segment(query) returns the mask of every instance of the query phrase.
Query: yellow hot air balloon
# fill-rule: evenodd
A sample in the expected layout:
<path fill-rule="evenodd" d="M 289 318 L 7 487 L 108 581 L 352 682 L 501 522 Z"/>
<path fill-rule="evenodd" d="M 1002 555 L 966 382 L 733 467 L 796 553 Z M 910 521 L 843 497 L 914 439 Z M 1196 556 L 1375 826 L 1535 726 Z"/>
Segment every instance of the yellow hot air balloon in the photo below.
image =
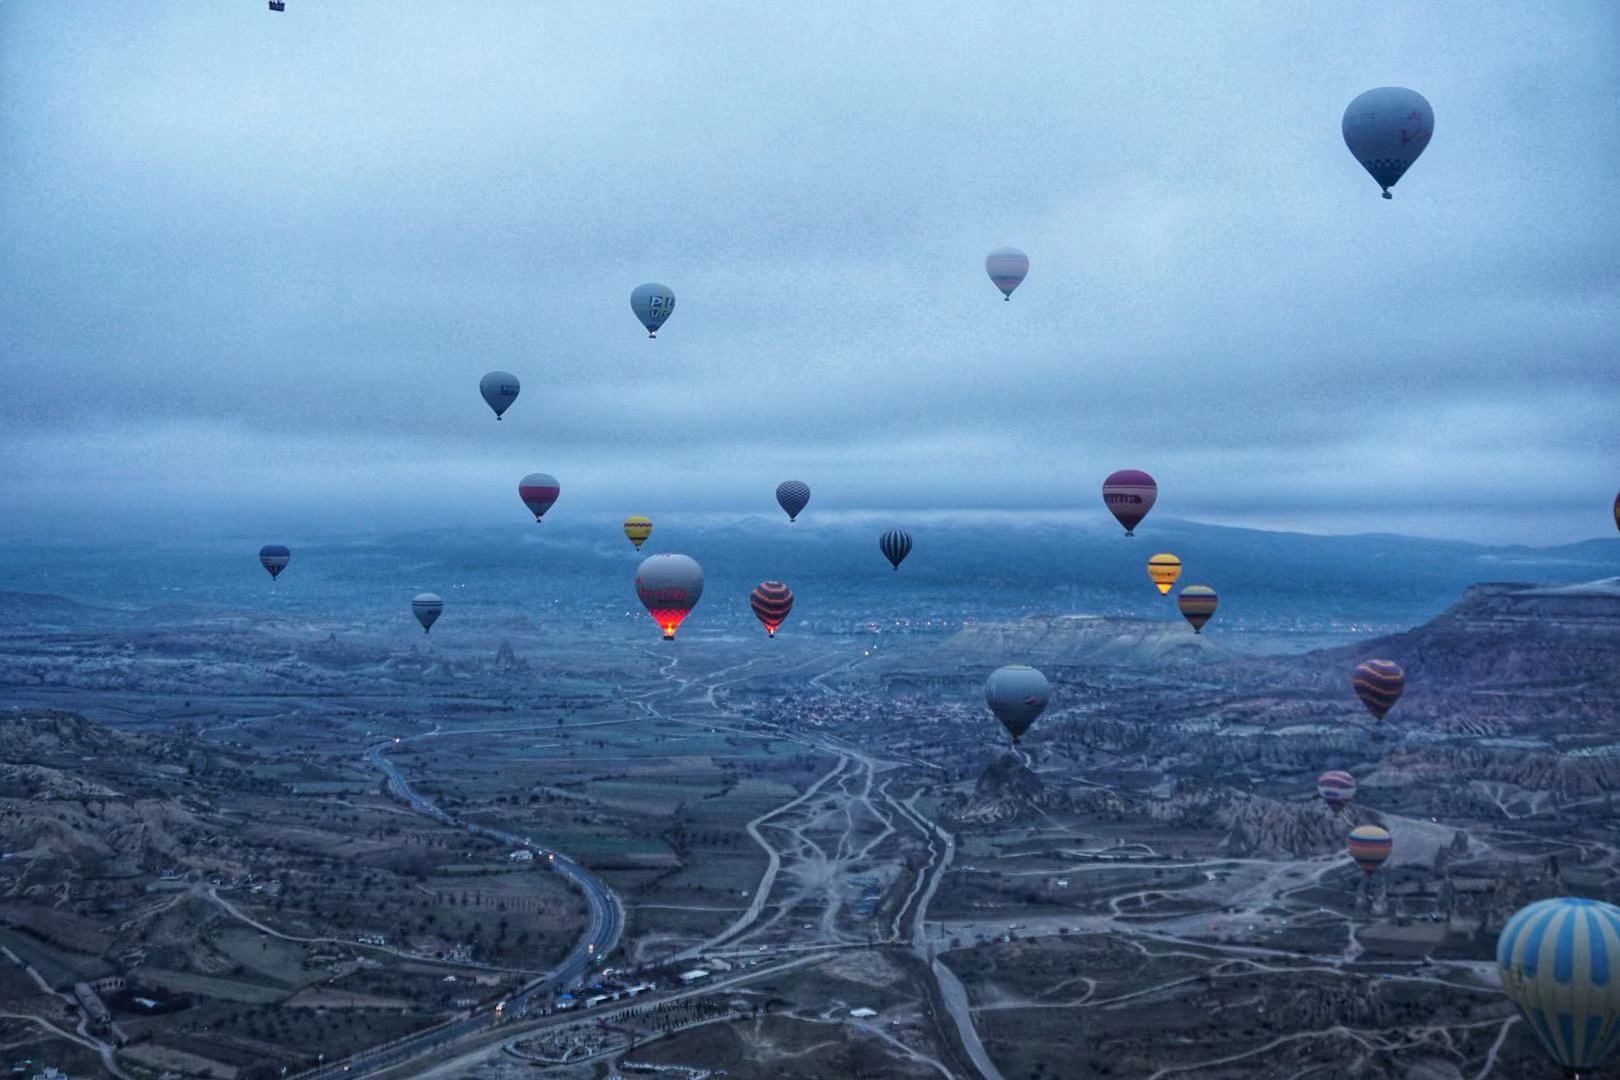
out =
<path fill-rule="evenodd" d="M 631 516 L 626 519 L 623 526 L 624 533 L 638 551 L 652 531 L 653 525 L 649 518 L 642 516 Z"/>
<path fill-rule="evenodd" d="M 1153 555 L 1148 561 L 1147 570 L 1150 578 L 1162 595 L 1167 595 L 1180 575 L 1182 567 L 1181 561 L 1175 554 L 1162 553 Z"/>

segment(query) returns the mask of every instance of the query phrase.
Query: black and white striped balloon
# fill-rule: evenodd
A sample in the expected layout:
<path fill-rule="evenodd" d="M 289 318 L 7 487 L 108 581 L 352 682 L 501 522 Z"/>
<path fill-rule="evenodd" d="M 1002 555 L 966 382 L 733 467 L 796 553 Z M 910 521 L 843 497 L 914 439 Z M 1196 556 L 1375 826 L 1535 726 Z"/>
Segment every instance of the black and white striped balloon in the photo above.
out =
<path fill-rule="evenodd" d="M 882 535 L 879 542 L 881 551 L 890 562 L 896 571 L 912 549 L 913 541 L 909 534 L 902 530 L 894 529 L 886 532 Z"/>

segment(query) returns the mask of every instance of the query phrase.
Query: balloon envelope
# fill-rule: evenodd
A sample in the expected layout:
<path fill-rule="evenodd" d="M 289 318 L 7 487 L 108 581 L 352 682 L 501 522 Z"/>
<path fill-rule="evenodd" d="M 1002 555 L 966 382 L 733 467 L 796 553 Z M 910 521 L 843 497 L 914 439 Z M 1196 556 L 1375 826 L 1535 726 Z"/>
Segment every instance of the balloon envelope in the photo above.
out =
<path fill-rule="evenodd" d="M 1218 604 L 1218 597 L 1214 590 L 1206 586 L 1193 585 L 1184 588 L 1178 596 L 1178 608 L 1188 623 L 1192 625 L 1196 633 L 1201 633 L 1202 628 L 1216 611 Z"/>
<path fill-rule="evenodd" d="M 631 516 L 626 519 L 623 526 L 624 533 L 638 551 L 649 536 L 653 526 L 649 518 L 642 516 Z"/>
<path fill-rule="evenodd" d="M 802 481 L 790 480 L 779 484 L 776 490 L 776 498 L 780 506 L 789 516 L 791 521 L 796 520 L 797 514 L 803 510 L 810 498 L 810 489 Z"/>
<path fill-rule="evenodd" d="M 274 581 L 290 560 L 290 551 L 285 545 L 271 544 L 261 547 L 259 554 L 259 560 L 264 568 L 271 576 Z"/>
<path fill-rule="evenodd" d="M 1533 902 L 1510 917 L 1498 938 L 1497 957 L 1503 988 L 1553 1060 L 1571 1073 L 1597 1069 L 1620 1037 L 1620 976 L 1615 966 L 1620 959 L 1620 908 L 1600 901 L 1562 897 Z"/>
<path fill-rule="evenodd" d="M 1105 504 L 1124 527 L 1128 536 L 1134 535 L 1133 530 L 1148 513 L 1156 502 L 1157 490 L 1156 483 L 1150 475 L 1140 470 L 1127 469 L 1114 472 L 1105 481 L 1103 487 L 1103 497 Z"/>
<path fill-rule="evenodd" d="M 633 312 L 647 330 L 649 338 L 655 338 L 657 330 L 665 323 L 672 313 L 675 305 L 675 295 L 666 285 L 647 283 L 636 287 L 632 292 L 630 301 Z"/>
<path fill-rule="evenodd" d="M 556 501 L 560 493 L 560 486 L 556 478 L 550 474 L 537 472 L 526 476 L 520 481 L 519 488 L 520 499 L 534 515 L 537 523 L 541 521 L 542 516 Z"/>
<path fill-rule="evenodd" d="M 1350 832 L 1347 842 L 1347 850 L 1353 860 L 1370 877 L 1388 857 L 1392 850 L 1392 838 L 1386 830 L 1377 825 L 1359 825 Z"/>
<path fill-rule="evenodd" d="M 425 633 L 430 631 L 431 627 L 442 613 L 444 604 L 441 598 L 435 594 L 425 592 L 417 595 L 412 601 L 411 608 L 413 613 L 422 626 Z"/>
<path fill-rule="evenodd" d="M 1162 595 L 1166 595 L 1179 577 L 1182 569 L 1181 560 L 1175 554 L 1162 553 L 1153 555 L 1148 561 L 1147 568 L 1150 579 Z"/>
<path fill-rule="evenodd" d="M 1028 665 L 1008 665 L 993 671 L 985 685 L 985 699 L 988 706 L 1016 743 L 1045 709 L 1050 699 L 1050 685 L 1042 673 Z"/>
<path fill-rule="evenodd" d="M 756 616 L 765 628 L 769 636 L 774 637 L 776 630 L 793 608 L 793 596 L 791 590 L 783 582 L 767 581 L 760 584 L 750 593 L 750 605 Z"/>
<path fill-rule="evenodd" d="M 1342 119 L 1342 133 L 1348 149 L 1379 185 L 1386 200 L 1392 197 L 1389 191 L 1423 152 L 1433 132 L 1434 118 L 1431 106 L 1420 93 L 1401 87 L 1380 87 L 1365 92 L 1354 99 L 1347 108 Z"/>
<path fill-rule="evenodd" d="M 1353 674 L 1353 685 L 1357 695 L 1376 721 L 1381 721 L 1398 700 L 1404 688 L 1404 670 L 1394 661 L 1373 658 L 1358 665 Z"/>
<path fill-rule="evenodd" d="M 688 615 L 701 597 L 704 579 L 702 569 L 695 560 L 683 554 L 660 554 L 651 556 L 639 565 L 635 582 L 638 597 L 661 628 L 666 640 L 673 639 L 678 627 Z"/>
<path fill-rule="evenodd" d="M 1613 507 L 1613 511 L 1616 527 L 1620 530 L 1620 494 L 1617 493 Z"/>
<path fill-rule="evenodd" d="M 895 529 L 883 534 L 880 539 L 880 549 L 896 571 L 909 553 L 912 547 L 912 540 L 909 534 L 903 530 Z"/>
<path fill-rule="evenodd" d="M 494 412 L 498 420 L 517 398 L 520 388 L 519 380 L 509 372 L 501 371 L 492 371 L 483 376 L 480 383 L 480 392 L 486 402 Z"/>
<path fill-rule="evenodd" d="M 1015 248 L 1000 248 L 990 252 L 985 261 L 986 271 L 997 288 L 1003 292 L 1005 299 L 1010 300 L 1011 294 L 1026 277 L 1029 269 L 1029 261 L 1025 253 Z"/>
<path fill-rule="evenodd" d="M 1357 789 L 1357 783 L 1353 776 L 1347 772 L 1334 770 L 1325 772 L 1318 778 L 1317 789 L 1320 796 L 1336 815 L 1345 807 L 1351 802 Z"/>

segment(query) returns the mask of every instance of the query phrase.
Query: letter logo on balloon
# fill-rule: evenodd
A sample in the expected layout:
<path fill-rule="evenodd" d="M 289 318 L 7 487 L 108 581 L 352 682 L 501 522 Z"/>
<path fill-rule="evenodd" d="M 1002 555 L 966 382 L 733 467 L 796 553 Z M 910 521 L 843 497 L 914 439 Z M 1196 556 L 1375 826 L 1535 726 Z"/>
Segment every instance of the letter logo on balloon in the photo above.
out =
<path fill-rule="evenodd" d="M 1150 579 L 1162 595 L 1167 595 L 1180 575 L 1182 568 L 1181 560 L 1175 554 L 1162 553 L 1153 555 L 1148 561 L 1147 569 Z"/>
<path fill-rule="evenodd" d="M 636 287 L 631 294 L 631 307 L 637 318 L 647 330 L 649 338 L 656 338 L 656 333 L 674 312 L 675 296 L 667 286 L 654 283 L 648 283 Z"/>
<path fill-rule="evenodd" d="M 1392 199 L 1390 190 L 1424 151 L 1433 132 L 1434 118 L 1429 102 L 1416 92 L 1402 87 L 1379 87 L 1365 92 L 1354 99 L 1346 109 L 1341 124 L 1342 135 L 1350 152 L 1379 185 L 1384 199 Z"/>
<path fill-rule="evenodd" d="M 493 371 L 484 375 L 480 383 L 480 392 L 486 402 L 494 412 L 498 421 L 517 398 L 520 388 L 518 379 L 507 371 Z"/>
<path fill-rule="evenodd" d="M 635 584 L 638 597 L 663 632 L 664 640 L 673 640 L 677 629 L 690 613 L 702 595 L 704 578 L 700 565 L 688 556 L 680 554 L 656 554 L 644 560 L 638 569 Z"/>
<path fill-rule="evenodd" d="M 1153 478 L 1145 472 L 1133 469 L 1115 471 L 1104 481 L 1102 494 L 1105 504 L 1125 529 L 1127 536 L 1133 536 L 1135 528 L 1153 507 L 1157 496 L 1157 487 Z"/>

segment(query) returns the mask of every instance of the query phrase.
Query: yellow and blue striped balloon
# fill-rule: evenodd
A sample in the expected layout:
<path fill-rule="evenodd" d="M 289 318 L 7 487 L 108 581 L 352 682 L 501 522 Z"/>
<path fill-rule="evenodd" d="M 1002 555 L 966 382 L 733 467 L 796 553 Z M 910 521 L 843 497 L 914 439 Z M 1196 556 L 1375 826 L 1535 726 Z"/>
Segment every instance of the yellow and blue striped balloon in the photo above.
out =
<path fill-rule="evenodd" d="M 1499 936 L 1497 957 L 1504 989 L 1553 1059 L 1566 1069 L 1576 1072 L 1597 1068 L 1620 1040 L 1620 916 L 1620 908 L 1600 901 L 1575 898 L 1551 898 L 1531 904 L 1512 915 Z"/>

